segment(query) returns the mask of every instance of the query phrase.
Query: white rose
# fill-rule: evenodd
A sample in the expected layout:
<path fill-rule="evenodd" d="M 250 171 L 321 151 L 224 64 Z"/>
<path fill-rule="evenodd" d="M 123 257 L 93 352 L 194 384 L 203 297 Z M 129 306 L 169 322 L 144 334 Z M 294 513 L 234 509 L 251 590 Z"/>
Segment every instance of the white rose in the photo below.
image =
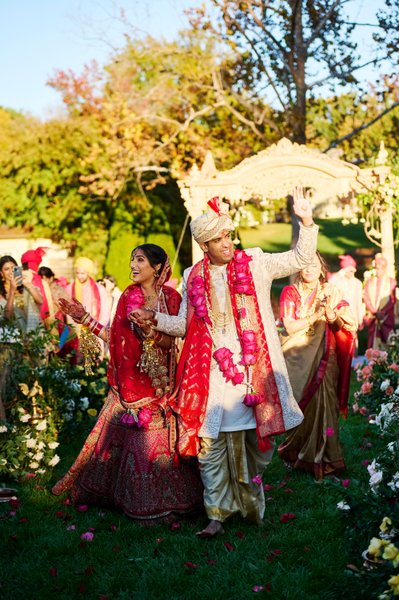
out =
<path fill-rule="evenodd" d="M 350 510 L 350 506 L 346 503 L 343 501 L 341 501 L 336 504 L 337 508 L 341 510 Z"/>
<path fill-rule="evenodd" d="M 36 430 L 38 431 L 42 431 L 46 429 L 47 425 L 46 419 L 43 419 L 45 420 L 39 422 L 36 426 Z"/>
<path fill-rule="evenodd" d="M 50 442 L 48 445 L 48 446 L 50 449 L 54 449 L 58 447 L 59 445 L 59 443 L 54 441 L 55 442 Z"/>
<path fill-rule="evenodd" d="M 0 433 L 1 433 L 7 432 L 8 428 L 7 430 L 7 426 L 3 425 L 0 425 Z"/>
<path fill-rule="evenodd" d="M 31 415 L 29 413 L 25 413 L 20 416 L 20 421 L 24 423 L 28 422 L 31 418 Z"/>
<path fill-rule="evenodd" d="M 29 467 L 35 470 L 35 469 L 39 468 L 39 464 L 37 462 L 33 461 L 30 464 L 29 462 Z"/>
<path fill-rule="evenodd" d="M 376 471 L 375 473 L 371 475 L 369 482 L 369 485 L 372 487 L 377 487 L 381 482 L 383 478 L 383 474 L 382 471 Z"/>
<path fill-rule="evenodd" d="M 42 474 L 46 473 L 46 470 L 42 468 L 40 469 L 39 470 L 38 468 L 37 473 Z"/>
<path fill-rule="evenodd" d="M 42 452 L 37 452 L 33 457 L 34 460 L 37 461 L 41 461 L 43 459 L 44 453 Z"/>
<path fill-rule="evenodd" d="M 45 447 L 45 443 L 42 441 L 41 440 L 38 444 L 38 449 L 41 450 Z"/>
<path fill-rule="evenodd" d="M 89 399 L 86 397 L 82 397 L 79 402 L 79 406 L 81 410 L 87 410 L 87 409 L 89 406 Z"/>
<path fill-rule="evenodd" d="M 60 457 L 58 455 L 54 455 L 48 463 L 49 466 L 53 466 L 57 465 L 60 460 Z"/>
<path fill-rule="evenodd" d="M 34 448 L 36 445 L 36 439 L 32 438 L 30 438 L 26 440 L 26 446 L 29 448 Z"/>

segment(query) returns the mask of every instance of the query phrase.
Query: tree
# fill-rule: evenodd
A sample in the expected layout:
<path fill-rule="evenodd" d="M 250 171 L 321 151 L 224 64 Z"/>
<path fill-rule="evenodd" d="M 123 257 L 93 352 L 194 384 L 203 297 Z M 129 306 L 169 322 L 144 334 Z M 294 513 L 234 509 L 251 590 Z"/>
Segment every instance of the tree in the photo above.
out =
<path fill-rule="evenodd" d="M 261 136 L 265 122 L 258 110 L 259 98 L 276 108 L 275 126 L 280 129 L 280 137 L 284 135 L 300 143 L 306 143 L 307 100 L 317 96 L 323 86 L 352 85 L 357 83 L 356 73 L 363 66 L 356 50 L 357 46 L 352 35 L 358 23 L 351 22 L 345 12 L 349 0 L 270 0 L 208 0 L 216 10 L 212 19 L 203 7 L 191 11 L 191 21 L 194 26 L 214 31 L 236 54 L 240 67 L 229 82 L 225 77 L 221 82 L 222 88 L 221 93 L 227 93 L 236 98 L 241 108 L 253 107 L 252 122 Z M 383 58 L 382 54 L 371 61 L 376 63 Z"/>
<path fill-rule="evenodd" d="M 87 198 L 101 203 L 108 216 L 108 231 L 112 232 L 114 223 L 127 221 L 135 232 L 147 237 L 150 233 L 172 232 L 177 243 L 185 215 L 174 180 L 183 174 L 197 161 L 202 163 L 208 149 L 212 149 L 224 168 L 232 165 L 260 148 L 260 142 L 252 131 L 227 108 L 225 99 L 220 99 L 214 83 L 228 62 L 228 57 L 217 55 L 214 39 L 191 32 L 180 36 L 178 42 L 165 42 L 152 39 L 127 39 L 125 47 L 120 50 L 102 74 L 94 64 L 85 69 L 81 75 L 60 71 L 50 80 L 50 85 L 61 92 L 71 118 L 83 120 L 91 125 L 92 140 L 81 162 L 82 170 L 79 192 Z M 174 201 L 161 205 L 159 186 L 163 184 L 173 191 Z M 108 246 L 112 238 L 108 234 Z"/>
<path fill-rule="evenodd" d="M 307 135 L 309 143 L 323 151 L 328 151 L 337 146 L 344 159 L 357 164 L 362 164 L 374 159 L 378 153 L 381 141 L 384 141 L 386 149 L 395 155 L 397 151 L 397 140 L 399 133 L 399 121 L 397 112 L 388 109 L 399 102 L 399 76 L 385 76 L 381 81 L 370 87 L 367 93 L 353 92 L 336 96 L 314 98 L 308 102 L 308 112 Z"/>

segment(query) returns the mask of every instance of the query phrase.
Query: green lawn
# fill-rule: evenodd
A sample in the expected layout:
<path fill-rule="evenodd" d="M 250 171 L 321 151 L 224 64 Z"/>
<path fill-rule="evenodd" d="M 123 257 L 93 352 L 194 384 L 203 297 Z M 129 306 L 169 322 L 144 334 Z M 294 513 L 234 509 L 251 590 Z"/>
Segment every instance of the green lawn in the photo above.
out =
<path fill-rule="evenodd" d="M 363 226 L 351 224 L 344 226 L 339 219 L 317 220 L 320 229 L 318 239 L 318 248 L 321 253 L 327 260 L 332 270 L 338 270 L 338 255 L 348 253 L 354 255 L 358 254 L 359 249 L 365 250 L 368 255 L 373 255 L 379 249 L 369 241 L 364 232 Z M 280 252 L 289 249 L 291 242 L 291 224 L 281 223 L 271 223 L 252 229 L 240 229 L 240 235 L 243 247 L 261 247 L 264 251 L 273 252 Z"/>
<path fill-rule="evenodd" d="M 142 528 L 117 511 L 91 508 L 86 512 L 79 512 L 62 498 L 51 496 L 51 482 L 32 479 L 17 484 L 21 506 L 13 512 L 8 504 L 0 504 L 1 532 L 0 597 L 5 600 L 40 600 L 81 598 L 119 600 L 144 599 L 243 600 L 255 597 L 277 600 L 370 600 L 370 582 L 359 579 L 345 566 L 350 562 L 361 569 L 361 553 L 368 545 L 370 530 L 360 530 L 351 542 L 346 533 L 346 515 L 336 508 L 337 502 L 343 499 L 345 488 L 339 483 L 315 483 L 310 475 L 303 473 L 287 473 L 276 453 L 264 476 L 264 483 L 268 484 L 266 517 L 261 527 L 246 524 L 238 517 L 226 523 L 226 533 L 215 540 L 198 540 L 194 533 L 207 522 L 204 516 L 193 523 L 183 523 L 180 527 L 160 526 Z M 376 446 L 381 443 L 377 435 L 367 433 L 367 423 L 360 415 L 341 422 L 341 437 L 348 466 L 346 476 L 353 486 L 367 485 L 368 474 L 361 460 L 372 459 L 372 451 L 362 443 L 365 437 Z M 61 450 L 62 460 L 53 479 L 60 475 L 71 463 L 82 443 L 87 431 L 87 426 L 62 439 Z M 91 543 L 82 543 L 80 536 L 92 527 L 95 536 Z M 254 586 L 263 586 L 259 592 L 253 592 Z M 289 520 L 282 516 L 291 513 Z"/>

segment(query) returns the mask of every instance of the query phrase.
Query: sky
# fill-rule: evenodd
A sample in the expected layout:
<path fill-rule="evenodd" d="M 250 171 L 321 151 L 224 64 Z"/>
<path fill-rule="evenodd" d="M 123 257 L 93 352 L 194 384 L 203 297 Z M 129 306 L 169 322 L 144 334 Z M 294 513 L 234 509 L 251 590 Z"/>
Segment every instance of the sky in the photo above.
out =
<path fill-rule="evenodd" d="M 95 59 L 101 64 L 106 63 L 113 50 L 123 45 L 123 33 L 126 29 L 119 17 L 119 6 L 125 10 L 127 21 L 142 32 L 172 40 L 178 30 L 183 28 L 187 22 L 183 12 L 184 8 L 194 5 L 194 0 L 4 0 L 0 0 L 0 106 L 23 111 L 42 118 L 49 116 L 61 106 L 60 95 L 46 85 L 47 79 L 59 69 L 71 69 L 79 74 L 84 65 Z"/>
<path fill-rule="evenodd" d="M 62 109 L 61 96 L 45 84 L 57 69 L 70 69 L 79 74 L 84 65 L 95 59 L 101 64 L 105 64 L 115 48 L 123 46 L 125 26 L 119 17 L 119 9 L 124 8 L 128 23 L 140 32 L 171 39 L 187 24 L 183 9 L 201 4 L 205 0 L 0 0 L 0 105 L 47 119 Z M 369 20 L 376 7 L 384 5 L 382 0 L 357 0 L 352 2 L 354 19 Z M 359 40 L 360 51 L 367 53 L 367 43 L 365 37 Z"/>

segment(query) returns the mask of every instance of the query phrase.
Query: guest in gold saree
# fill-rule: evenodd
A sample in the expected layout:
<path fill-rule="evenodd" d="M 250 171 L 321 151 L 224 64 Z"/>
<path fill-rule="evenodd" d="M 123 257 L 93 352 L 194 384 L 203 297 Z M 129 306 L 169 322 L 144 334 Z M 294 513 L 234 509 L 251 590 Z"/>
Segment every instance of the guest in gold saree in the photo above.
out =
<path fill-rule="evenodd" d="M 299 273 L 295 283 L 283 289 L 280 300 L 280 316 L 284 327 L 281 333 L 282 348 L 295 398 L 304 415 L 304 421 L 289 433 L 278 449 L 279 454 L 287 466 L 312 472 L 316 480 L 321 480 L 326 476 L 345 468 L 345 464 L 339 438 L 339 413 L 346 415 L 349 386 L 351 361 L 353 353 L 356 328 L 355 320 L 350 311 L 347 301 L 343 300 L 340 290 L 327 282 L 327 272 L 326 263 L 318 252 L 313 263 Z"/>

